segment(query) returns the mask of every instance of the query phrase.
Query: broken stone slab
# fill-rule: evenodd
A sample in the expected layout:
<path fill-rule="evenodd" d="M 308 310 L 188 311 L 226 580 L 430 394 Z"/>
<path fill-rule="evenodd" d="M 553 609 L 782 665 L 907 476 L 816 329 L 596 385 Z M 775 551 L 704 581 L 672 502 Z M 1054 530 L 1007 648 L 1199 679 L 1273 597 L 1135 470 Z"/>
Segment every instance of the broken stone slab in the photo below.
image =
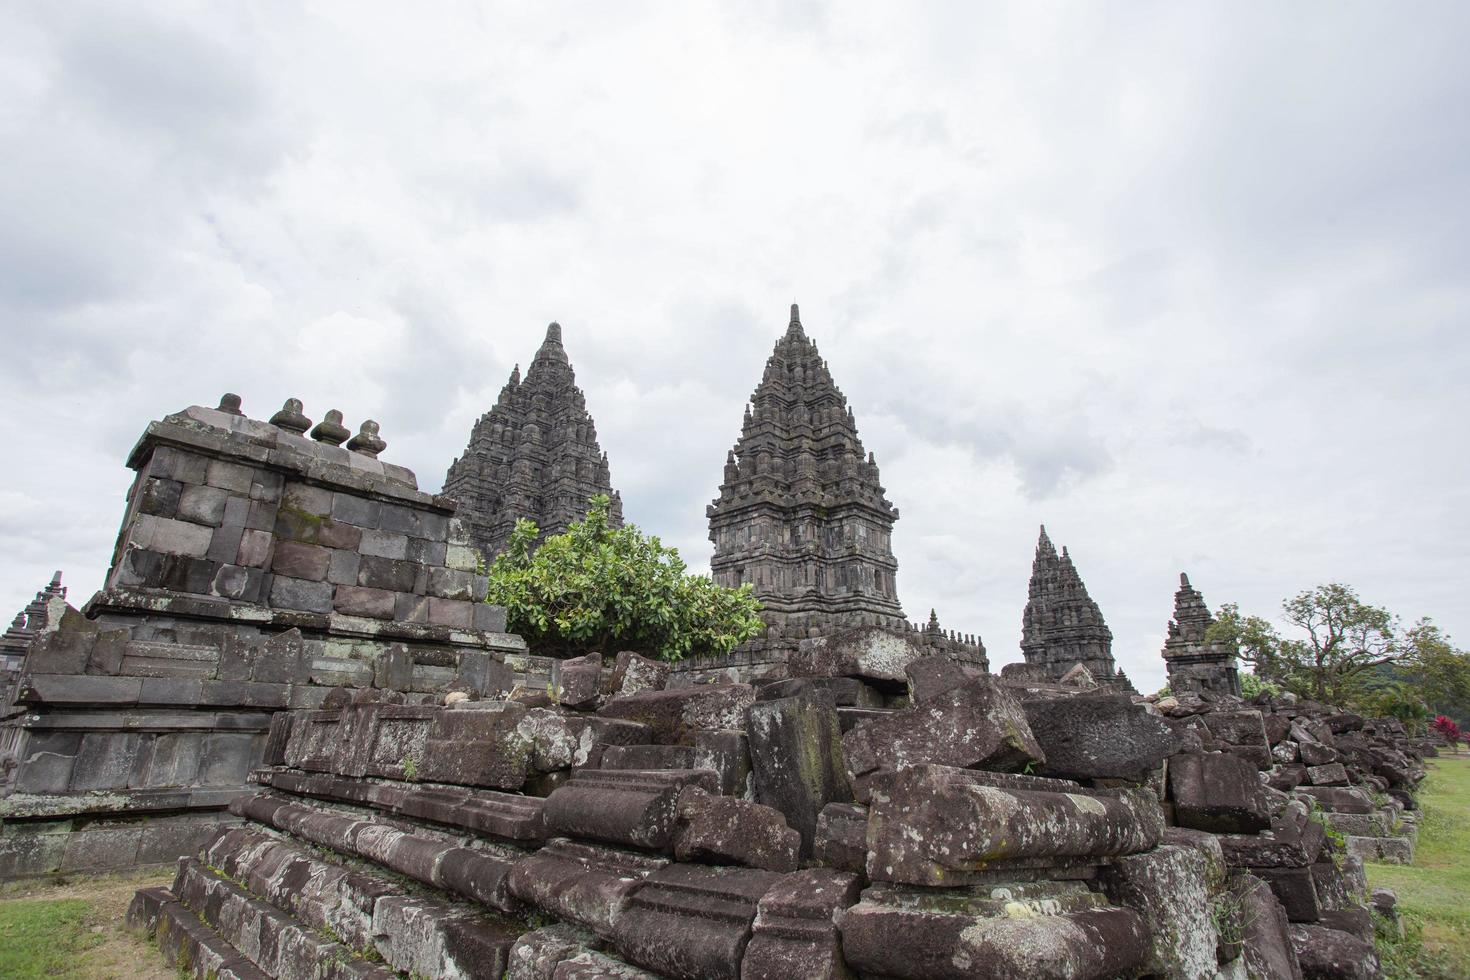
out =
<path fill-rule="evenodd" d="M 1267 883 L 1249 874 L 1241 874 L 1231 878 L 1230 891 L 1237 908 L 1236 920 L 1241 926 L 1242 957 L 1249 976 L 1286 980 L 1303 980 L 1291 939 L 1289 922 L 1284 911 Z"/>
<path fill-rule="evenodd" d="M 1296 745 L 1299 758 L 1307 767 L 1321 766 L 1339 762 L 1341 755 L 1337 749 L 1312 741 L 1311 742 L 1289 743 Z"/>
<path fill-rule="evenodd" d="M 751 766 L 748 739 L 745 731 L 700 731 L 695 733 L 695 752 L 692 768 L 713 770 L 718 774 L 721 795 L 743 797 L 747 795 Z"/>
<path fill-rule="evenodd" d="M 585 760 L 593 738 L 586 729 L 569 724 L 567 715 L 551 708 L 537 707 L 527 709 L 517 725 L 518 732 L 530 746 L 530 768 L 538 773 L 548 773 L 569 768 L 580 759 Z"/>
<path fill-rule="evenodd" d="M 1347 933 L 1322 926 L 1294 923 L 1290 928 L 1290 939 L 1303 975 L 1311 980 L 1377 980 L 1383 976 L 1379 960 L 1372 944 Z"/>
<path fill-rule="evenodd" d="M 1270 744 L 1265 727 L 1262 712 L 1254 709 L 1243 709 L 1235 711 L 1218 711 L 1207 713 L 1201 716 L 1206 725 L 1217 739 L 1235 745 L 1257 745 L 1268 748 Z"/>
<path fill-rule="evenodd" d="M 779 811 L 763 805 L 726 796 L 712 795 L 692 786 L 683 790 L 678 803 L 678 830 L 674 845 L 674 856 L 680 861 L 738 865 L 778 872 L 795 871 L 798 865 L 801 841 L 798 833 L 788 825 Z"/>
<path fill-rule="evenodd" d="M 737 980 L 759 901 L 781 878 L 779 874 L 761 870 L 673 864 L 651 873 L 633 894 L 614 924 L 614 944 L 624 958 L 660 975 L 681 980 Z"/>
<path fill-rule="evenodd" d="M 887 773 L 873 784 L 867 830 L 867 874 L 871 880 L 934 886 L 963 884 L 1013 859 L 1097 858 L 1122 856 L 1147 850 L 1158 844 L 1163 832 L 1163 815 L 1151 791 L 1136 789 L 1088 790 L 1072 782 L 928 765 Z"/>
<path fill-rule="evenodd" d="M 1171 757 L 1168 768 L 1168 786 L 1176 821 L 1181 826 L 1218 833 L 1254 833 L 1270 828 L 1269 806 L 1254 767 L 1231 755 L 1220 753 L 1187 753 Z"/>
<path fill-rule="evenodd" d="M 1297 795 L 1312 797 L 1323 810 L 1345 813 L 1372 814 L 1377 808 L 1370 796 L 1359 787 L 1319 786 L 1299 786 L 1296 790 Z"/>
<path fill-rule="evenodd" d="M 873 626 L 860 627 L 831 635 L 802 640 L 798 648 L 788 659 L 788 668 L 792 677 L 858 677 L 902 686 L 907 684 L 906 668 L 908 664 L 930 655 L 932 651 L 911 632 Z"/>
<path fill-rule="evenodd" d="M 744 727 L 746 710 L 754 701 L 754 689 L 748 684 L 711 684 L 664 690 L 649 690 L 615 698 L 597 710 L 598 716 L 637 722 L 648 725 L 653 741 L 660 743 L 692 745 L 697 730 L 738 730 Z"/>
<path fill-rule="evenodd" d="M 1046 762 L 1043 750 L 1033 736 L 1025 713 L 1018 701 L 991 676 L 974 679 L 923 704 L 867 722 L 847 733 L 841 741 L 848 772 L 857 781 L 883 770 L 893 770 L 927 764 L 1009 771 Z M 865 795 L 862 784 L 854 782 L 859 800 Z"/>
<path fill-rule="evenodd" d="M 1315 786 L 1347 786 L 1350 781 L 1346 767 L 1341 763 L 1335 762 L 1323 765 L 1315 766 L 1308 765 L 1307 775 L 1310 782 Z"/>
<path fill-rule="evenodd" d="M 696 786 L 710 793 L 719 792 L 716 774 L 703 770 L 583 770 L 573 772 L 570 780 L 547 797 L 543 811 L 543 820 L 549 833 L 652 851 L 672 852 L 677 827 L 679 795 L 686 786 Z"/>
<path fill-rule="evenodd" d="M 837 717 L 830 695 L 809 691 L 795 697 L 755 703 L 749 709 L 747 729 L 751 766 L 750 783 L 756 801 L 782 812 L 788 824 L 800 834 L 802 857 L 811 855 L 818 815 L 829 802 L 851 802 L 852 794 L 847 775 Z"/>
<path fill-rule="evenodd" d="M 1044 701 L 1026 701 L 1022 703 L 1031 733 L 1044 754 L 1046 762 L 1037 770 L 1038 774 L 1066 778 L 1112 778 L 1141 781 L 1178 748 L 1172 728 L 1127 696 L 1114 696 L 1086 696 Z"/>
<path fill-rule="evenodd" d="M 602 659 L 600 653 L 591 653 L 581 657 L 555 661 L 553 665 L 551 681 L 556 701 L 564 707 L 574 710 L 589 710 L 595 707 L 601 698 Z"/>
<path fill-rule="evenodd" d="M 752 937 L 746 948 L 741 964 L 741 980 L 787 980 L 798 977 L 810 980 L 848 980 L 852 975 L 843 960 L 840 937 L 834 922 L 838 915 L 858 901 L 862 883 L 856 875 L 825 869 L 808 869 L 786 875 L 766 892 L 758 902 Z"/>
<path fill-rule="evenodd" d="M 667 683 L 672 669 L 669 664 L 628 651 L 622 651 L 617 654 L 607 693 L 614 696 L 626 696 L 645 691 L 663 690 Z"/>
<path fill-rule="evenodd" d="M 1089 980 L 1134 975 L 1149 951 L 1149 935 L 1145 918 L 1133 910 L 1106 907 L 1106 900 L 1079 883 L 1037 882 L 968 890 L 895 889 L 877 884 L 863 893 L 862 900 L 838 918 L 844 959 L 862 975 L 909 980 L 1040 980 L 1046 978 Z"/>
<path fill-rule="evenodd" d="M 1099 875 L 1105 892 L 1114 904 L 1138 911 L 1146 920 L 1151 938 L 1143 972 L 1185 980 L 1210 980 L 1215 976 L 1218 936 L 1206 887 L 1205 857 L 1188 847 L 1162 846 L 1145 853 L 1116 857 Z"/>
<path fill-rule="evenodd" d="M 618 849 L 577 843 L 566 839 L 553 839 L 544 847 L 513 865 L 508 880 L 509 891 L 515 898 L 542 911 L 590 930 L 604 938 L 611 939 L 616 922 L 630 896 L 649 874 L 669 864 L 666 858 Z"/>
<path fill-rule="evenodd" d="M 757 686 L 757 701 L 774 700 L 798 695 L 809 690 L 829 692 L 835 704 L 839 706 L 870 708 L 882 708 L 884 699 L 882 693 L 855 678 L 845 677 L 824 678 L 794 678 L 762 683 Z"/>
<path fill-rule="evenodd" d="M 1251 873 L 1269 885 L 1284 909 L 1289 920 L 1294 923 L 1311 923 L 1319 920 L 1321 912 L 1321 906 L 1316 891 L 1314 876 L 1309 866 L 1292 868 L 1253 868 Z"/>
<path fill-rule="evenodd" d="M 557 923 L 522 934 L 511 948 L 505 980 L 554 980 L 557 968 L 560 964 L 586 950 L 599 948 L 603 945 L 595 934 L 569 923 Z"/>
<path fill-rule="evenodd" d="M 848 803 L 829 803 L 819 814 L 815 836 L 812 858 L 818 865 L 859 875 L 865 875 L 867 859 L 867 833 L 868 809 L 867 805 Z"/>
<path fill-rule="evenodd" d="M 977 668 L 962 664 L 948 656 L 924 656 L 905 665 L 905 673 L 910 702 L 916 705 L 925 703 L 936 697 L 964 684 L 983 673 Z"/>

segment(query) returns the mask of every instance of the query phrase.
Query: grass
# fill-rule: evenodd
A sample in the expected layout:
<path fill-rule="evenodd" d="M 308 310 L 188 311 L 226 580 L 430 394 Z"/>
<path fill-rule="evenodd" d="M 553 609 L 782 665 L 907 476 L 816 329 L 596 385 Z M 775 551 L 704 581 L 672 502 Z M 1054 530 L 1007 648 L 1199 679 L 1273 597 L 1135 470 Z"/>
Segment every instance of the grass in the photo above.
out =
<path fill-rule="evenodd" d="M 1470 754 L 1445 754 L 1430 762 L 1430 774 L 1420 788 L 1420 830 L 1414 866 L 1369 863 L 1367 867 L 1371 887 L 1392 887 L 1410 935 L 1408 942 L 1387 951 L 1386 968 L 1392 962 L 1391 980 L 1470 978 Z"/>
<path fill-rule="evenodd" d="M 14 882 L 0 886 L 0 978 L 11 980 L 177 980 L 176 970 L 168 969 L 157 949 L 124 930 L 124 915 L 135 889 L 169 883 L 173 873 L 166 870 L 132 875 Z"/>

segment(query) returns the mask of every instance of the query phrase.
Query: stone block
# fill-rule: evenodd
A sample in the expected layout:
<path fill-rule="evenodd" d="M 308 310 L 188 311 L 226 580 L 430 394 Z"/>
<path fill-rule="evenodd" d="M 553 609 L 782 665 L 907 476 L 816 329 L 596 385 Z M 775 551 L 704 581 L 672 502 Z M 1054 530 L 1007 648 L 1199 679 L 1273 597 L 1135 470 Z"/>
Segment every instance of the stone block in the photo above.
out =
<path fill-rule="evenodd" d="M 960 885 L 998 863 L 1017 859 L 1114 857 L 1150 850 L 1162 838 L 1163 814 L 1150 790 L 1086 790 L 1076 783 L 1032 777 L 1009 776 L 926 764 L 883 774 L 873 785 L 867 831 L 867 872 L 870 879 L 925 886 Z"/>
<path fill-rule="evenodd" d="M 249 495 L 255 476 L 255 469 L 250 466 L 221 459 L 210 459 L 207 466 L 205 482 L 208 486 L 219 488 L 235 494 Z"/>
<path fill-rule="evenodd" d="M 397 593 L 384 590 L 347 585 L 338 585 L 335 590 L 333 601 L 333 610 L 344 615 L 387 620 L 391 620 L 394 616 Z M 406 684 L 400 689 L 409 689 Z"/>
<path fill-rule="evenodd" d="M 329 515 L 333 521 L 355 525 L 360 528 L 369 529 L 378 527 L 381 513 L 381 505 L 378 501 L 372 500 L 350 492 L 338 491 L 333 493 Z"/>
<path fill-rule="evenodd" d="M 670 690 L 646 691 L 613 699 L 598 709 L 598 716 L 638 722 L 648 726 L 654 741 L 667 744 L 692 744 L 695 731 L 743 729 L 745 725 L 745 710 L 754 702 L 754 691 L 748 684 L 723 684 L 719 685 L 701 685 Z"/>
<path fill-rule="evenodd" d="M 1171 757 L 1168 768 L 1168 789 L 1173 802 L 1176 822 L 1181 826 L 1218 833 L 1255 833 L 1270 828 L 1270 816 L 1268 802 L 1253 766 L 1229 754 L 1217 753 L 1185 753 Z"/>
<path fill-rule="evenodd" d="M 1027 701 L 1022 704 L 1030 730 L 1046 759 L 1038 773 L 1061 778 L 1110 778 L 1141 781 L 1176 750 L 1176 739 L 1171 728 L 1127 696 L 1079 696 L 1045 701 Z"/>
<path fill-rule="evenodd" d="M 474 629 L 489 632 L 504 632 L 506 628 L 506 611 L 504 606 L 493 605 L 483 602 L 478 602 L 474 604 L 472 625 Z"/>
<path fill-rule="evenodd" d="M 1372 944 L 1345 932 L 1321 926 L 1294 924 L 1290 927 L 1290 939 L 1303 975 L 1311 980 L 1377 980 L 1383 976 L 1379 960 Z"/>
<path fill-rule="evenodd" d="M 363 531 L 360 543 L 360 551 L 363 555 L 390 559 L 403 560 L 407 559 L 408 536 L 398 532 L 371 529 Z"/>
<path fill-rule="evenodd" d="M 756 703 L 750 707 L 747 731 L 752 767 L 750 780 L 755 800 L 782 812 L 788 824 L 801 835 L 803 858 L 812 853 L 818 815 L 829 802 L 852 802 L 837 717 L 830 697 L 810 692 L 796 697 Z"/>
<path fill-rule="evenodd" d="M 841 913 L 858 901 L 861 885 L 858 876 L 828 869 L 809 869 L 786 875 L 759 899 L 750 939 L 741 962 L 741 980 L 787 980 L 798 977 L 813 980 L 845 980 L 852 975 L 843 960 L 840 939 L 834 922 Z"/>
<path fill-rule="evenodd" d="M 1232 877 L 1230 889 L 1238 908 L 1237 921 L 1241 924 L 1242 956 L 1249 976 L 1285 980 L 1302 980 L 1302 973 L 1292 946 L 1289 924 L 1285 913 L 1270 887 L 1259 878 L 1247 874 Z"/>
<path fill-rule="evenodd" d="M 176 515 L 181 494 L 184 485 L 178 481 L 155 478 L 146 478 L 139 484 L 138 495 L 138 513 L 173 519 Z"/>
<path fill-rule="evenodd" d="M 365 556 L 360 559 L 358 580 L 357 584 L 368 587 L 398 592 L 413 592 L 419 566 L 409 562 L 374 556 Z"/>
<path fill-rule="evenodd" d="M 298 482 L 287 482 L 283 488 L 280 502 L 283 510 L 289 510 L 325 519 L 331 515 L 334 493 L 326 488 Z"/>
<path fill-rule="evenodd" d="M 1311 796 L 1323 810 L 1336 812 L 1370 814 L 1376 811 L 1376 806 L 1370 796 L 1359 787 L 1317 786 L 1299 786 L 1296 791 L 1299 796 Z"/>
<path fill-rule="evenodd" d="M 669 853 L 673 849 L 677 827 L 679 794 L 687 786 L 696 786 L 709 792 L 717 792 L 718 786 L 713 773 L 692 770 L 646 771 L 583 770 L 573 772 L 570 780 L 547 797 L 542 816 L 548 833 L 634 848 Z"/>
<path fill-rule="evenodd" d="M 1342 755 L 1337 749 L 1312 741 L 1295 743 L 1301 761 L 1309 767 L 1322 766 L 1338 762 Z"/>
<path fill-rule="evenodd" d="M 1318 766 L 1308 766 L 1307 772 L 1308 778 L 1314 786 L 1347 786 L 1349 782 L 1349 776 L 1346 768 L 1343 764 L 1336 762 Z"/>
<path fill-rule="evenodd" d="M 277 575 L 316 582 L 320 582 L 326 579 L 332 552 L 326 548 L 297 541 L 282 541 L 277 544 L 271 566 L 271 571 Z"/>
<path fill-rule="evenodd" d="M 599 765 L 603 769 L 630 770 L 685 770 L 703 768 L 695 765 L 696 749 L 690 746 L 646 744 L 625 746 L 611 745 L 604 748 Z"/>
<path fill-rule="evenodd" d="M 780 880 L 780 876 L 766 871 L 732 868 L 708 868 L 675 864 L 653 872 L 633 894 L 614 925 L 614 942 L 619 953 L 626 959 L 660 975 L 681 980 L 739 980 L 740 966 L 760 898 Z"/>
<path fill-rule="evenodd" d="M 428 623 L 429 597 L 417 595 L 410 593 L 396 593 L 394 619 L 399 622 L 412 623 Z"/>
<path fill-rule="evenodd" d="M 429 567 L 427 589 L 429 595 L 443 598 L 476 601 L 476 574 L 469 572 L 465 572 L 439 567 Z"/>
<path fill-rule="evenodd" d="M 217 527 L 224 523 L 225 507 L 230 495 L 225 490 L 208 486 L 190 485 L 182 489 L 176 513 L 178 519 L 201 525 Z"/>
<path fill-rule="evenodd" d="M 843 737 L 842 744 L 849 774 L 858 780 L 878 772 L 927 764 L 1015 771 L 1029 764 L 1046 762 L 1044 753 L 1032 734 L 1027 717 L 1019 702 L 990 675 L 975 678 L 925 703 L 859 725 Z M 862 784 L 855 786 L 860 799 L 864 794 Z"/>
<path fill-rule="evenodd" d="M 744 731 L 697 731 L 695 735 L 694 755 L 689 768 L 706 769 L 716 772 L 719 778 L 720 794 L 741 797 L 746 795 L 751 767 L 748 740 Z"/>
<path fill-rule="evenodd" d="M 1215 975 L 1218 937 L 1205 884 L 1205 858 L 1198 852 L 1187 847 L 1162 846 L 1146 853 L 1122 856 L 1109 863 L 1100 876 L 1106 894 L 1117 905 L 1131 908 L 1144 916 L 1152 939 L 1143 969 L 1147 973 L 1185 980 L 1211 980 Z"/>
<path fill-rule="evenodd" d="M 671 670 L 670 665 L 629 651 L 622 651 L 617 654 L 610 680 L 609 693 L 615 696 L 624 696 L 646 691 L 662 690 L 666 686 Z"/>
<path fill-rule="evenodd" d="M 922 704 L 963 684 L 982 673 L 976 668 L 963 665 L 949 657 L 940 655 L 920 658 L 907 664 L 905 668 L 910 702 L 915 705 Z"/>
<path fill-rule="evenodd" d="M 605 938 L 612 938 L 615 924 L 624 910 L 630 895 L 640 887 L 647 876 L 669 864 L 666 858 L 555 839 L 533 854 L 516 863 L 510 873 L 508 884 L 511 894 L 522 902 L 592 931 Z"/>
<path fill-rule="evenodd" d="M 304 580 L 286 577 L 278 574 L 273 577 L 269 598 L 269 603 L 272 607 L 280 609 L 290 609 L 325 614 L 331 612 L 334 586 L 326 582 Z"/>
<path fill-rule="evenodd" d="M 129 536 L 130 544 L 135 547 L 164 554 L 202 558 L 207 554 L 213 533 L 211 528 L 183 521 L 140 514 L 136 518 Z"/>
<path fill-rule="evenodd" d="M 1290 922 L 1316 922 L 1320 917 L 1321 909 L 1311 869 L 1307 867 L 1292 868 L 1254 868 L 1251 873 L 1268 884 L 1281 904 Z"/>
<path fill-rule="evenodd" d="M 438 625 L 469 629 L 473 621 L 473 603 L 466 601 L 429 597 L 428 610 L 428 623 Z"/>
<path fill-rule="evenodd" d="M 1091 980 L 1134 975 L 1150 949 L 1146 919 L 1134 910 L 1111 908 L 1077 883 L 1010 884 L 972 897 L 961 895 L 935 909 L 926 896 L 874 886 L 838 920 L 844 959 L 863 976 L 924 980 L 1014 980 L 1048 978 Z"/>
<path fill-rule="evenodd" d="M 906 666 L 931 654 L 912 632 L 892 630 L 881 627 L 861 627 L 841 633 L 802 641 L 797 651 L 789 658 L 788 665 L 793 677 L 826 677 L 839 676 L 860 677 L 902 685 L 907 683 Z"/>
<path fill-rule="evenodd" d="M 738 865 L 780 872 L 796 871 L 798 865 L 801 841 L 798 833 L 788 826 L 780 812 L 762 805 L 726 796 L 712 795 L 694 787 L 684 789 L 678 800 L 678 828 L 674 843 L 674 856 L 680 861 Z"/>
<path fill-rule="evenodd" d="M 868 807 L 860 804 L 842 803 L 829 803 L 819 814 L 813 849 L 812 859 L 817 865 L 860 875 L 865 875 L 867 858 L 866 835 L 867 831 Z"/>
<path fill-rule="evenodd" d="M 452 569 L 471 572 L 477 571 L 480 566 L 480 556 L 477 550 L 467 545 L 447 544 L 444 562 L 445 566 Z"/>
<path fill-rule="evenodd" d="M 602 660 L 600 653 L 591 653 L 584 656 L 556 661 L 552 668 L 552 683 L 555 699 L 564 707 L 576 710 L 586 710 L 595 707 L 600 698 Z M 430 571 L 432 593 L 435 570 Z"/>
<path fill-rule="evenodd" d="M 208 459 L 171 446 L 155 446 L 147 465 L 148 476 L 178 481 L 191 484 L 201 484 L 206 482 Z"/>
<path fill-rule="evenodd" d="M 275 536 L 267 530 L 253 530 L 246 528 L 241 535 L 236 564 L 247 567 L 264 568 L 270 564 L 274 553 Z"/>

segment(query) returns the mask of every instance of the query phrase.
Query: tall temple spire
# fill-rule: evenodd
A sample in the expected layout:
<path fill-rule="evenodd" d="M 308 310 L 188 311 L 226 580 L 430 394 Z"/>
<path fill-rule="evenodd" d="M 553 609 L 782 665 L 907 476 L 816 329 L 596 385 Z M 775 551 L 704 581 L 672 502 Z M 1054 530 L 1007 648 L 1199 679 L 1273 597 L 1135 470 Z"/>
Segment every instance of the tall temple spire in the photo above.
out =
<path fill-rule="evenodd" d="M 622 526 L 621 496 L 611 488 L 607 460 L 598 443 L 594 423 L 563 345 L 561 324 L 552 322 L 523 379 L 517 364 L 494 407 L 475 423 L 465 453 L 450 465 L 443 492 L 460 503 L 458 515 L 469 524 L 471 538 L 488 561 L 504 546 L 518 518 L 534 519 L 544 535 L 560 533 L 586 513 L 589 498 L 602 493 L 611 496 L 610 524 Z"/>
<path fill-rule="evenodd" d="M 1186 692 L 1240 695 L 1241 691 L 1236 660 L 1237 651 L 1225 643 L 1207 638 L 1207 632 L 1214 620 L 1201 594 L 1191 586 L 1187 574 L 1180 573 L 1180 589 L 1175 594 L 1174 618 L 1168 625 L 1168 634 L 1162 654 L 1166 662 L 1170 689 L 1175 694 Z"/>
<path fill-rule="evenodd" d="M 793 303 L 788 329 L 776 343 L 744 415 L 741 434 L 727 462 L 718 498 L 707 509 L 715 550 L 711 565 L 715 581 L 728 587 L 750 582 L 765 608 L 764 615 L 773 637 L 795 639 L 862 625 L 907 625 L 896 595 L 896 563 L 891 550 L 891 530 L 899 511 L 885 498 L 876 463 L 869 460 L 846 401 L 800 322 L 798 307 Z"/>
<path fill-rule="evenodd" d="M 1058 556 L 1043 524 L 1039 536 L 1023 619 L 1022 653 L 1027 663 L 1042 666 L 1053 680 L 1059 680 L 1080 663 L 1097 680 L 1105 682 L 1115 674 L 1115 666 L 1111 651 L 1111 634 L 1095 601 L 1091 599 L 1065 546 Z"/>

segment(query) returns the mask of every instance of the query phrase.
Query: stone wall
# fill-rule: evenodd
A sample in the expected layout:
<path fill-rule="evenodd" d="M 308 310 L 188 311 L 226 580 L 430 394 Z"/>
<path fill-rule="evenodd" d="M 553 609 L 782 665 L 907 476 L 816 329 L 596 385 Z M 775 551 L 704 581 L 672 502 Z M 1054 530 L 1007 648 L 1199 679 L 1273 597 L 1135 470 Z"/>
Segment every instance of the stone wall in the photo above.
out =
<path fill-rule="evenodd" d="M 503 692 L 548 673 L 504 627 L 504 610 L 483 603 L 486 583 L 450 500 L 418 491 L 413 472 L 376 458 L 384 444 L 371 421 L 350 441 L 336 411 L 314 430 L 293 399 L 267 423 L 242 416 L 236 398 L 228 395 L 216 410 L 195 406 L 150 424 L 127 460 L 135 476 L 105 587 L 79 612 L 68 607 L 56 629 L 31 642 L 17 686 L 20 738 L 0 809 L 0 877 L 156 863 L 189 851 L 220 821 L 234 821 L 225 808 L 263 757 L 274 711 L 316 708 L 343 689 L 384 689 L 422 700 L 456 689 L 480 695 Z"/>

